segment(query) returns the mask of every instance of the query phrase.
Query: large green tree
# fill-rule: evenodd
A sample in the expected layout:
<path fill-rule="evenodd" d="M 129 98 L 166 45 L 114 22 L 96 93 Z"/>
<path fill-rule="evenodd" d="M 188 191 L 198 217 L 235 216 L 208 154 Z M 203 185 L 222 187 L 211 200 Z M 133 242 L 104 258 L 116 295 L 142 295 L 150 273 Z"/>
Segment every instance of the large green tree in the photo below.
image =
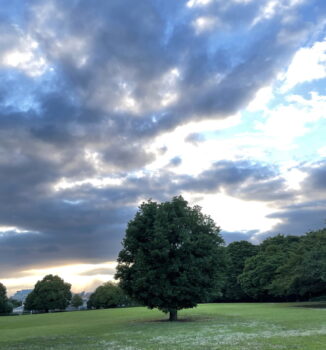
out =
<path fill-rule="evenodd" d="M 1 283 L 0 284 L 0 313 L 11 313 L 11 312 L 13 308 L 12 304 L 9 301 L 7 297 L 7 291 L 5 286 Z"/>
<path fill-rule="evenodd" d="M 30 310 L 35 310 L 47 312 L 50 310 L 54 310 L 56 309 L 63 310 L 69 305 L 72 295 L 70 290 L 72 286 L 68 283 L 65 283 L 63 279 L 58 276 L 52 275 L 46 275 L 42 280 L 37 282 L 35 286 L 33 291 L 28 295 L 25 301 L 25 309 Z"/>
<path fill-rule="evenodd" d="M 200 206 L 190 207 L 187 202 L 181 197 L 175 197 L 170 201 L 159 204 L 150 200 L 141 205 L 133 220 L 129 222 L 123 242 L 123 248 L 119 254 L 116 278 L 120 280 L 120 286 L 131 297 L 150 308 L 157 308 L 165 312 L 169 312 L 171 321 L 177 320 L 177 310 L 194 307 L 200 302 L 209 300 L 212 294 L 216 294 L 221 288 L 225 263 L 224 252 L 221 248 L 223 240 L 219 233 L 220 230 L 209 216 L 202 214 Z"/>

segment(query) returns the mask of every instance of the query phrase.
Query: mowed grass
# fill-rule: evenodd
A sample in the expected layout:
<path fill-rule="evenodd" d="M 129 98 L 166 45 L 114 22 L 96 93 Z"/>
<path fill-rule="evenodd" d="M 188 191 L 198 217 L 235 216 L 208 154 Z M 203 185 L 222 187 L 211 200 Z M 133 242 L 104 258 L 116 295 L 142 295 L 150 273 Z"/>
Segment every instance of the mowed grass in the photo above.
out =
<path fill-rule="evenodd" d="M 308 308 L 298 303 L 276 304 L 251 304 L 203 304 L 194 309 L 184 310 L 179 313 L 180 321 L 172 323 L 165 321 L 168 317 L 157 310 L 149 310 L 143 307 L 33 315 L 0 317 L 0 350 L 36 350 L 40 349 L 67 350 L 102 350 L 189 349 L 268 350 L 275 349 L 326 350 L 326 311 L 325 304 L 305 304 Z"/>

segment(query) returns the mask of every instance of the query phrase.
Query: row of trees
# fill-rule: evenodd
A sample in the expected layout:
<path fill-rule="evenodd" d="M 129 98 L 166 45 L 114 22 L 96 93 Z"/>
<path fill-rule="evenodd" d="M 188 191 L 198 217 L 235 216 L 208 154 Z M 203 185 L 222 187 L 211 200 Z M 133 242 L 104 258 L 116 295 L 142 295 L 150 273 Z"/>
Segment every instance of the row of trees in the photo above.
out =
<path fill-rule="evenodd" d="M 223 295 L 225 300 L 235 301 L 240 300 L 254 300 L 258 301 L 277 300 L 283 301 L 304 300 L 326 296 L 326 229 L 307 233 L 303 236 L 288 236 L 278 235 L 274 237 L 266 239 L 258 246 L 254 246 L 245 241 L 232 243 L 226 247 L 226 256 L 228 260 L 228 270 L 226 276 L 226 282 Z"/>
<path fill-rule="evenodd" d="M 116 278 L 120 279 L 120 286 L 131 297 L 150 308 L 157 308 L 170 314 L 170 320 L 177 320 L 177 310 L 196 306 L 198 302 L 215 301 L 238 301 L 305 300 L 326 295 L 326 229 L 308 233 L 301 237 L 280 235 L 264 240 L 258 247 L 246 241 L 235 242 L 225 247 L 220 231 L 211 218 L 201 213 L 201 207 L 189 207 L 187 202 L 181 197 L 174 197 L 170 202 L 158 203 L 151 201 L 142 204 L 134 219 L 129 222 L 123 244 L 123 248 L 119 255 Z"/>
<path fill-rule="evenodd" d="M 280 235 L 266 239 L 259 245 L 254 245 L 246 241 L 234 242 L 225 247 L 219 229 L 211 218 L 203 214 L 198 206 L 192 207 L 181 197 L 174 197 L 170 202 L 158 203 L 151 201 L 142 204 L 134 219 L 129 222 L 121 251 L 119 255 L 116 277 L 119 281 L 119 286 L 109 282 L 97 288 L 88 301 L 88 308 L 104 308 L 131 305 L 135 302 L 170 313 L 170 320 L 176 320 L 178 310 L 196 306 L 198 302 L 219 301 L 243 301 L 306 300 L 326 295 L 326 229 L 308 233 L 303 236 L 286 236 Z M 37 282 L 33 291 L 26 299 L 25 308 L 31 310 L 41 310 L 47 312 L 54 309 L 65 309 L 71 302 L 71 285 L 65 282 L 58 276 L 47 275 L 42 281 Z M 7 302 L 6 295 L 0 290 L 0 308 L 2 299 Z M 74 295 L 73 302 L 74 306 L 78 306 L 78 297 Z"/>
<path fill-rule="evenodd" d="M 71 286 L 58 276 L 52 275 L 47 275 L 41 280 L 37 282 L 32 292 L 27 297 L 25 301 L 24 308 L 27 311 L 49 312 L 51 310 L 64 310 L 69 306 L 76 308 L 82 306 L 84 302 L 82 297 L 78 294 L 71 294 Z M 107 282 L 100 286 L 91 294 L 87 304 L 88 309 L 110 308 L 135 305 L 135 301 L 129 298 L 116 283 L 111 282 Z M 11 313 L 14 307 L 22 305 L 19 303 L 15 305 L 15 300 L 8 299 L 5 286 L 0 283 L 0 313 L 7 314 Z"/>
<path fill-rule="evenodd" d="M 70 305 L 77 308 L 83 305 L 83 300 L 80 295 L 76 294 L 72 295 L 71 290 L 71 285 L 63 281 L 59 276 L 47 275 L 42 280 L 37 282 L 32 292 L 27 297 L 25 301 L 25 310 L 34 310 L 48 313 L 51 310 L 64 310 Z M 87 303 L 87 308 L 91 309 L 108 308 L 131 305 L 132 303 L 130 298 L 128 298 L 118 285 L 112 282 L 108 282 L 103 285 L 98 287 L 91 295 Z"/>

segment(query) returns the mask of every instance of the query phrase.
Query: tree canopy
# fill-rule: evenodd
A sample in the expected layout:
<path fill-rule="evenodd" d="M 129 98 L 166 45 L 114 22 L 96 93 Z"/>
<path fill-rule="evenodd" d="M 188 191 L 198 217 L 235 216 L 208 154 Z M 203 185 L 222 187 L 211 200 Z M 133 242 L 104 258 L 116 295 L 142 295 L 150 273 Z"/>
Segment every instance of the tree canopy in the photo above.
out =
<path fill-rule="evenodd" d="M 54 309 L 64 310 L 70 303 L 72 295 L 70 290 L 72 286 L 68 283 L 65 283 L 59 276 L 51 275 L 46 275 L 42 280 L 37 282 L 35 286 L 33 291 L 28 295 L 25 301 L 25 309 L 30 310 L 35 310 L 47 312 L 50 310 L 56 310 Z"/>
<path fill-rule="evenodd" d="M 7 291 L 5 286 L 1 283 L 0 284 L 0 313 L 11 313 L 13 306 L 9 301 L 9 300 L 7 297 Z"/>
<path fill-rule="evenodd" d="M 150 200 L 141 205 L 133 220 L 129 222 L 123 242 L 123 248 L 119 254 L 116 278 L 120 280 L 120 286 L 131 297 L 150 308 L 157 308 L 170 314 L 170 320 L 177 320 L 177 310 L 185 308 L 191 308 L 196 306 L 198 302 L 207 301 L 212 295 L 220 293 L 225 265 L 224 252 L 221 248 L 224 239 L 219 235 L 220 230 L 209 216 L 203 214 L 198 206 L 190 207 L 187 202 L 180 196 L 159 204 Z"/>
<path fill-rule="evenodd" d="M 78 294 L 74 294 L 72 297 L 71 301 L 71 305 L 76 308 L 77 308 L 83 305 L 83 301 L 82 297 Z"/>
<path fill-rule="evenodd" d="M 223 289 L 223 296 L 224 300 L 233 301 L 240 301 L 250 300 L 251 298 L 243 289 L 240 284 L 238 280 L 238 276 L 242 273 L 245 265 L 246 260 L 254 256 L 258 253 L 259 248 L 251 243 L 247 241 L 237 241 L 229 244 L 226 248 L 227 263 L 226 272 L 226 281 L 225 285 Z"/>
<path fill-rule="evenodd" d="M 247 259 L 243 271 L 238 277 L 241 286 L 246 293 L 256 300 L 307 300 L 314 297 L 326 296 L 326 229 L 306 233 L 304 236 L 288 236 L 278 235 L 264 240 L 260 245 L 257 255 Z"/>
<path fill-rule="evenodd" d="M 88 308 L 97 308 L 95 309 L 104 308 L 115 308 L 115 307 L 128 305 L 130 304 L 130 300 L 125 294 L 119 286 L 112 282 L 107 282 L 100 286 L 96 289 L 94 293 L 92 293 L 88 302 Z"/>

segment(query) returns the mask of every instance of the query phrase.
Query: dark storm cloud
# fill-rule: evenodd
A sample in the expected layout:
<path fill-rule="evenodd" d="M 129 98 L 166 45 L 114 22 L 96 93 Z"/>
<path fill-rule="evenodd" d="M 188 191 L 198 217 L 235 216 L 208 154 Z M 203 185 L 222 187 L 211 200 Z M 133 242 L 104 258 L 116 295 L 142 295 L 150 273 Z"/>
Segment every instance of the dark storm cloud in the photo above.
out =
<path fill-rule="evenodd" d="M 314 34 L 314 26 L 304 20 L 298 11 L 296 26 L 282 19 L 293 14 L 292 9 L 286 9 L 271 19 L 250 27 L 260 10 L 252 4 L 218 2 L 204 9 L 187 9 L 184 1 L 146 1 L 122 0 L 60 1 L 7 2 L 0 1 L 0 19 L 0 56 L 4 55 L 14 50 L 32 52 L 36 60 L 43 57 L 46 67 L 42 75 L 28 75 L 29 65 L 10 67 L 0 62 L 0 226 L 17 227 L 25 232 L 10 231 L 0 237 L 0 276 L 16 269 L 67 262 L 88 261 L 101 261 L 116 258 L 126 224 L 134 215 L 137 201 L 149 199 L 166 200 L 183 191 L 206 193 L 218 192 L 222 188 L 232 195 L 258 200 L 286 200 L 294 194 L 284 191 L 284 183 L 270 167 L 246 162 L 219 162 L 195 178 L 185 175 L 175 175 L 164 169 L 158 175 L 139 177 L 127 174 L 136 172 L 156 158 L 147 148 L 153 137 L 187 122 L 207 118 L 225 118 L 243 108 L 259 88 L 269 83 L 284 66 L 298 47 L 310 34 Z M 74 181 L 109 176 L 123 179 L 121 185 L 98 188 L 87 185 L 55 191 L 55 185 L 61 180 Z M 211 31 L 197 33 L 193 23 L 206 12 L 218 17 L 220 26 Z M 322 173 L 311 172 L 312 182 L 317 187 L 323 184 Z M 175 93 L 175 101 L 167 105 L 161 102 Z M 200 137 L 194 135 L 187 138 L 188 142 L 201 142 Z M 230 39 L 226 42 L 219 33 L 224 31 Z M 38 43 L 37 49 L 30 46 L 33 39 Z M 175 157 L 171 164 L 177 165 L 181 161 Z M 319 24 L 319 15 L 311 20 Z M 239 32 L 240 22 L 244 31 Z"/>
<path fill-rule="evenodd" d="M 306 188 L 312 190 L 312 191 L 316 191 L 321 193 L 326 192 L 326 159 L 323 159 L 317 163 L 312 166 L 311 168 L 307 167 L 303 167 L 303 170 L 306 170 L 308 175 L 303 184 Z"/>
<path fill-rule="evenodd" d="M 223 5 L 219 2 L 205 11 L 217 16 L 222 25 L 222 30 L 227 32 L 231 39 L 229 42 L 219 41 L 218 30 L 197 35 L 193 23 L 200 14 L 194 10 L 185 8 L 185 2 L 166 2 L 162 11 L 162 2 L 150 1 L 139 1 L 135 7 L 133 1 L 98 1 L 94 2 L 80 1 L 69 3 L 61 1 L 49 1 L 46 6 L 41 2 L 32 8 L 31 15 L 33 26 L 31 30 L 42 46 L 48 60 L 55 65 L 65 81 L 70 92 L 89 106 L 95 107 L 97 111 L 108 114 L 109 119 L 125 118 L 122 133 L 132 136 L 143 137 L 153 135 L 193 119 L 197 120 L 204 117 L 223 118 L 236 112 L 248 102 L 259 88 L 269 83 L 288 61 L 298 46 L 306 37 L 311 26 L 300 17 L 297 28 L 283 21 L 283 17 L 292 13 L 290 8 L 284 8 L 285 13 L 278 13 L 273 19 L 251 27 L 251 23 L 259 13 L 259 6 L 251 4 L 246 6 L 242 4 Z M 121 102 L 125 96 L 131 96 L 138 106 L 129 116 L 114 115 L 116 110 L 121 109 Z M 175 103 L 168 107 L 162 107 L 160 103 L 164 94 L 173 90 L 179 97 Z M 179 68 L 180 78 L 169 76 L 171 69 Z M 244 27 L 243 38 L 238 37 L 239 19 Z M 227 29 L 232 25 L 234 29 Z M 287 38 L 282 40 L 282 35 Z"/>
<path fill-rule="evenodd" d="M 284 179 L 278 177 L 278 170 L 273 167 L 258 163 L 254 163 L 249 161 L 220 161 L 213 164 L 212 168 L 205 171 L 196 177 L 185 178 L 181 183 L 183 189 L 205 193 L 210 193 L 218 191 L 223 188 L 229 195 L 247 200 L 253 200 L 270 201 L 291 199 L 297 194 L 293 191 L 286 190 L 286 184 Z"/>
<path fill-rule="evenodd" d="M 307 232 L 325 227 L 326 221 L 326 200 L 320 201 L 306 202 L 299 204 L 286 207 L 279 211 L 268 216 L 268 217 L 272 218 L 281 219 L 281 222 L 278 224 L 269 232 L 266 234 L 275 234 L 280 233 L 284 234 L 301 235 Z"/>
<path fill-rule="evenodd" d="M 272 230 L 258 235 L 253 235 L 260 241 L 268 236 L 277 234 L 279 233 L 287 235 L 301 235 L 307 232 L 320 229 L 326 226 L 326 200 L 325 202 L 326 184 L 325 180 L 326 172 L 326 160 L 321 160 L 321 161 L 307 165 L 301 165 L 301 170 L 305 171 L 307 175 L 301 185 L 301 189 L 295 193 L 301 197 L 300 203 L 293 197 L 292 203 L 296 203 L 289 205 L 280 205 L 279 210 L 267 216 L 270 218 L 277 219 L 281 221 L 274 226 Z"/>

